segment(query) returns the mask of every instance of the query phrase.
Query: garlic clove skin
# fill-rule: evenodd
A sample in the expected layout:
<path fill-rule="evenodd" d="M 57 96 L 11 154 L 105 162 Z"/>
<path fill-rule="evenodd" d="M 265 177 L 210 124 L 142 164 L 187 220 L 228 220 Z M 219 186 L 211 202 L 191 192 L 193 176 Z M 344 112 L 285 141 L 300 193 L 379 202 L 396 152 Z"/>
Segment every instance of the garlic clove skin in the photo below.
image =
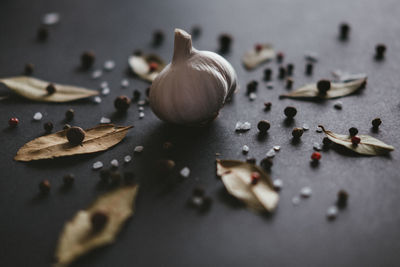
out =
<path fill-rule="evenodd" d="M 204 124 L 212 120 L 217 116 L 219 111 L 223 106 L 227 98 L 231 96 L 237 87 L 237 77 L 235 71 L 228 61 L 221 56 L 213 52 L 207 51 L 199 51 L 192 47 L 191 35 L 182 30 L 176 28 L 175 32 L 174 55 L 171 63 L 166 66 L 163 70 L 156 78 L 151 85 L 149 98 L 151 107 L 153 111 L 161 120 L 175 124 L 198 125 Z"/>

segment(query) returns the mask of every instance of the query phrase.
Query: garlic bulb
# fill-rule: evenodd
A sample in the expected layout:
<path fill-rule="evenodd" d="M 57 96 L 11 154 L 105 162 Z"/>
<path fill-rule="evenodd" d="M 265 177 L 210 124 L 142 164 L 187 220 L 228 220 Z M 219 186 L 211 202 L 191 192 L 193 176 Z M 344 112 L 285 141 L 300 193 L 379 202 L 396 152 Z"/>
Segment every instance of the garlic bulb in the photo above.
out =
<path fill-rule="evenodd" d="M 201 125 L 213 120 L 217 116 L 219 111 L 223 106 L 227 98 L 230 97 L 237 87 L 237 79 L 236 74 L 232 66 L 221 56 L 215 53 L 208 51 L 199 51 L 192 47 L 192 43 L 191 36 L 183 30 L 175 29 L 174 53 L 172 60 L 155 79 L 151 85 L 149 98 L 151 107 L 154 113 L 161 119 L 168 122 L 179 124 Z"/>

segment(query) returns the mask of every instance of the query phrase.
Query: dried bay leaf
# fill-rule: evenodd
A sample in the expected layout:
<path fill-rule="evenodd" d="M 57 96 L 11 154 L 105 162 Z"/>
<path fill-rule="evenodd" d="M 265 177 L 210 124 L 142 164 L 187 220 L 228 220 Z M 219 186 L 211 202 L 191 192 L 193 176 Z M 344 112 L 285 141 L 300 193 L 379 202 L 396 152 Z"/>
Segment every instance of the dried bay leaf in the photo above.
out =
<path fill-rule="evenodd" d="M 274 189 L 270 178 L 264 171 L 254 164 L 233 160 L 217 160 L 217 175 L 220 176 L 228 192 L 245 203 L 248 207 L 257 211 L 262 211 L 266 210 L 272 212 L 276 207 L 278 203 L 279 197 L 278 193 Z M 257 184 L 253 185 L 251 182 L 251 175 L 254 171 L 260 174 L 260 178 Z"/>
<path fill-rule="evenodd" d="M 122 187 L 100 196 L 88 209 L 79 211 L 72 220 L 66 223 L 59 239 L 55 255 L 58 262 L 54 265 L 59 267 L 69 265 L 77 258 L 90 251 L 98 247 L 112 243 L 121 229 L 124 223 L 134 213 L 134 204 L 138 189 L 138 185 L 131 185 Z M 93 232 L 91 221 L 91 217 L 95 212 L 100 212 L 107 215 L 108 220 L 103 229 L 99 232 Z"/>
<path fill-rule="evenodd" d="M 394 150 L 394 147 L 386 144 L 383 142 L 377 139 L 367 135 L 356 135 L 361 139 L 360 143 L 356 146 L 352 144 L 351 140 L 351 136 L 347 135 L 339 134 L 334 133 L 325 129 L 321 124 L 319 126 L 331 141 L 335 143 L 343 146 L 357 153 L 364 155 L 368 155 L 372 156 L 385 154 L 389 152 Z"/>
<path fill-rule="evenodd" d="M 133 72 L 139 77 L 147 81 L 152 82 L 156 77 L 164 68 L 166 65 L 164 61 L 158 56 L 154 54 L 149 54 L 147 55 L 141 54 L 137 55 L 132 55 L 129 59 L 129 64 Z M 150 64 L 151 64 L 155 62 L 157 67 L 153 70 L 151 69 Z"/>
<path fill-rule="evenodd" d="M 49 159 L 58 157 L 92 153 L 103 151 L 119 143 L 126 135 L 128 130 L 134 126 L 115 126 L 112 124 L 102 124 L 92 128 L 85 130 L 86 134 L 84 139 L 81 145 L 71 145 L 66 138 L 66 134 L 67 130 L 60 131 L 55 133 L 39 137 L 27 143 L 19 149 L 14 159 L 18 161 L 28 161 L 44 159 Z"/>
<path fill-rule="evenodd" d="M 243 63 L 245 67 L 249 70 L 256 68 L 258 66 L 264 62 L 265 62 L 274 58 L 275 56 L 275 52 L 271 44 L 257 44 L 256 47 L 252 49 L 245 52 L 242 58 Z"/>
<path fill-rule="evenodd" d="M 305 98 L 303 99 L 311 98 L 330 99 L 342 97 L 354 93 L 360 89 L 364 87 L 367 80 L 366 78 L 359 79 L 347 82 L 331 83 L 331 87 L 326 94 L 322 95 L 319 92 L 316 84 L 309 84 L 302 87 L 292 92 L 279 96 L 282 98 Z"/>
<path fill-rule="evenodd" d="M 67 102 L 98 95 L 98 91 L 86 89 L 84 88 L 73 86 L 57 84 L 53 83 L 56 89 L 56 91 L 52 94 L 48 94 L 46 87 L 51 83 L 45 81 L 30 77 L 26 76 L 16 76 L 18 77 L 1 78 L 0 83 L 4 84 L 9 88 L 21 96 L 35 101 L 52 102 Z"/>

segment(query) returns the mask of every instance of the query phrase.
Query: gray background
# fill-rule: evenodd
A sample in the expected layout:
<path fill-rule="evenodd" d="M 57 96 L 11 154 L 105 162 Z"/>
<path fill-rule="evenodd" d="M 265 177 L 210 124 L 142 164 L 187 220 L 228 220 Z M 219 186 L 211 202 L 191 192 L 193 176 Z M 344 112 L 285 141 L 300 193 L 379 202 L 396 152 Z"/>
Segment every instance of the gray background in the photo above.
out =
<path fill-rule="evenodd" d="M 130 1 L 40 1 L 2 0 L 0 6 L 0 77 L 19 75 L 25 63 L 32 62 L 36 65 L 35 77 L 67 84 L 74 84 L 96 89 L 102 80 L 108 81 L 112 91 L 99 106 L 88 101 L 61 104 L 36 103 L 14 96 L 0 102 L 1 142 L 0 167 L 0 262 L 2 266 L 49 266 L 59 234 L 65 222 L 105 191 L 98 187 L 98 173 L 91 170 L 91 165 L 99 159 L 108 166 L 110 160 L 132 154 L 135 145 L 144 145 L 145 151 L 129 164 L 120 167 L 121 171 L 134 171 L 141 184 L 134 217 L 126 224 L 115 244 L 98 250 L 82 258 L 72 266 L 398 266 L 400 258 L 399 167 L 399 128 L 400 5 L 398 1 Z M 147 107 L 145 119 L 139 120 L 136 104 L 131 107 L 126 117 L 115 117 L 112 102 L 117 95 L 124 94 L 131 96 L 134 88 L 144 91 L 148 85 L 127 75 L 127 58 L 134 49 L 158 53 L 169 62 L 172 55 L 173 29 L 179 27 L 188 30 L 195 24 L 202 26 L 203 34 L 193 43 L 198 49 L 215 51 L 218 46 L 216 39 L 221 32 L 231 33 L 234 38 L 232 52 L 226 56 L 236 69 L 242 89 L 231 104 L 226 105 L 217 120 L 208 127 L 200 129 L 187 129 L 161 123 Z M 330 76 L 330 71 L 337 68 L 353 72 L 364 72 L 369 75 L 367 88 L 362 94 L 343 98 L 343 111 L 334 110 L 332 100 L 321 103 L 277 99 L 285 90 L 284 83 L 275 79 L 275 89 L 267 90 L 261 80 L 263 67 L 251 72 L 244 71 L 239 59 L 245 50 L 262 41 L 267 41 L 286 54 L 286 62 L 295 63 L 295 86 Z M 42 123 L 52 121 L 58 131 L 63 125 L 64 112 L 69 108 L 75 109 L 76 115 L 72 124 L 87 128 L 97 124 L 102 116 L 112 117 L 114 123 L 135 125 L 123 142 L 105 153 L 30 163 L 13 162 L 13 156 L 24 143 L 43 134 Z M 259 215 L 247 210 L 225 192 L 222 184 L 215 176 L 215 152 L 222 153 L 221 158 L 245 159 L 240 150 L 243 144 L 250 145 L 250 155 L 260 160 L 273 145 L 281 145 L 282 149 L 275 158 L 271 177 L 283 179 L 284 184 L 278 209 L 271 215 Z M 387 157 L 361 157 L 338 150 L 323 151 L 319 168 L 311 168 L 309 163 L 313 142 L 321 142 L 323 135 L 314 131 L 319 122 L 337 133 L 345 133 L 351 125 L 398 148 Z M 168 140 L 175 144 L 175 150 L 170 157 L 176 161 L 178 169 L 188 165 L 193 173 L 186 181 L 158 176 L 153 171 L 154 161 L 165 156 L 160 145 Z M 116 69 L 99 80 L 92 80 L 89 73 L 78 71 L 80 53 L 89 49 L 94 50 L 97 56 L 96 68 L 109 58 L 116 61 Z M 198 184 L 203 185 L 214 201 L 209 213 L 200 214 L 186 205 L 192 190 Z M 39 44 L 35 38 L 42 14 L 52 11 L 61 12 L 61 23 L 51 28 L 49 40 Z M 345 188 L 350 194 L 349 205 L 334 222 L 326 221 L 325 210 L 335 202 L 337 190 Z M 304 76 L 304 52 L 308 50 L 318 52 L 320 57 L 312 77 Z M 297 145 L 291 144 L 291 128 L 308 123 L 311 128 Z M 304 185 L 313 188 L 313 196 L 294 207 L 290 201 Z M 250 102 L 245 96 L 245 86 L 252 78 L 260 81 L 257 100 Z M 338 24 L 343 21 L 349 22 L 352 28 L 349 41 L 344 43 L 337 40 Z M 259 141 L 255 125 L 261 119 L 268 119 L 272 125 L 267 138 Z M 161 28 L 166 34 L 165 43 L 157 50 L 150 46 L 152 31 Z M 293 125 L 284 125 L 283 109 L 288 105 L 297 106 L 298 114 Z M 375 44 L 384 42 L 388 48 L 386 61 L 378 62 L 373 61 Z M 42 179 L 49 179 L 54 187 L 47 198 L 39 198 L 37 186 Z M 63 174 L 74 173 L 77 178 L 73 189 L 66 193 L 61 190 Z M 233 132 L 237 120 L 249 120 L 254 126 L 248 133 L 240 134 Z M 370 132 L 370 121 L 379 116 L 383 122 L 379 133 Z M 22 121 L 17 129 L 8 129 L 7 120 L 15 115 Z M 119 84 L 122 77 L 128 77 L 132 83 L 128 89 L 121 89 Z M 33 122 L 32 117 L 37 110 L 45 114 L 42 122 Z M 263 101 L 273 102 L 271 111 L 263 112 Z M 0 91 L 3 95 L 9 91 L 2 85 Z M 271 61 L 270 66 L 277 72 L 277 64 Z"/>

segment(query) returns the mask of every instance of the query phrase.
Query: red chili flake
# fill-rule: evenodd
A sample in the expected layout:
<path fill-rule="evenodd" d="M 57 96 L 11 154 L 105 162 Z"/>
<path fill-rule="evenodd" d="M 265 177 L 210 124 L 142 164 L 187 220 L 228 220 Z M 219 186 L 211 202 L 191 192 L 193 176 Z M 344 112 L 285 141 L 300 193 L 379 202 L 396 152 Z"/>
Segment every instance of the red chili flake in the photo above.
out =
<path fill-rule="evenodd" d="M 9 122 L 9 126 L 12 127 L 16 127 L 19 123 L 19 119 L 15 117 L 11 118 L 10 117 L 8 124 Z"/>
<path fill-rule="evenodd" d="M 255 44 L 254 49 L 255 47 L 256 52 L 260 52 L 262 50 L 263 46 L 260 44 Z"/>
<path fill-rule="evenodd" d="M 355 136 L 354 135 L 351 139 L 352 144 L 354 145 L 358 145 L 361 141 L 361 139 L 359 137 Z"/>
<path fill-rule="evenodd" d="M 158 65 L 159 67 L 158 63 L 154 62 L 150 62 L 152 63 L 149 63 L 150 72 L 153 72 L 158 69 Z"/>
<path fill-rule="evenodd" d="M 315 161 L 319 161 L 321 158 L 321 154 L 318 152 L 313 152 L 311 156 L 311 159 Z"/>
<path fill-rule="evenodd" d="M 251 175 L 251 184 L 253 185 L 257 184 L 260 179 L 260 173 L 258 172 L 252 172 Z"/>

